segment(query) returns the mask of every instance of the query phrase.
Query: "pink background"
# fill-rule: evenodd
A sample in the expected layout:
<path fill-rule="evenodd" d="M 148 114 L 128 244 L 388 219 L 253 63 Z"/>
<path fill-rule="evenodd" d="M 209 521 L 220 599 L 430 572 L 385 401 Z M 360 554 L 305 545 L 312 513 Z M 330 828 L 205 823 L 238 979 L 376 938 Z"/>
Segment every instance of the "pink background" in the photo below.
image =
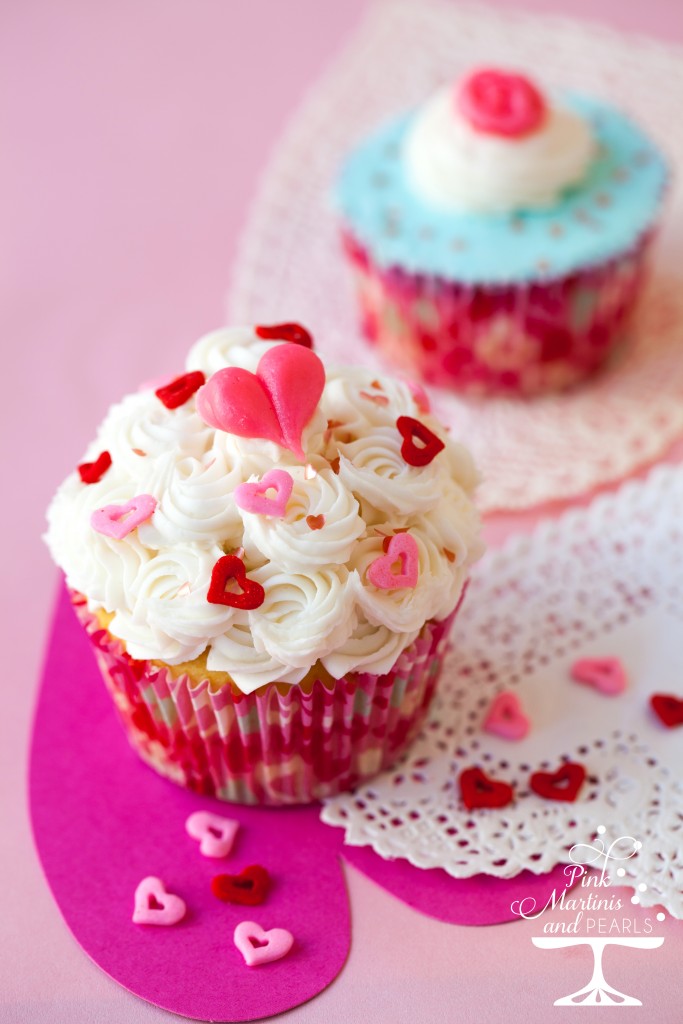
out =
<path fill-rule="evenodd" d="M 142 380 L 181 368 L 185 350 L 199 334 L 222 323 L 231 263 L 260 170 L 288 117 L 368 6 L 363 0 L 123 0 L 105 5 L 83 0 L 5 2 L 0 15 L 0 273 L 4 394 L 0 403 L 0 433 L 7 482 L 3 492 L 2 648 L 5 652 L 3 702 L 0 720 L 0 876 L 3 881 L 0 920 L 0 1019 L 15 1022 L 153 1021 L 172 1018 L 122 991 L 87 960 L 71 939 L 46 889 L 32 846 L 25 806 L 25 771 L 34 691 L 57 574 L 40 542 L 45 507 L 58 482 L 72 469 L 108 404 Z M 547 1021 L 553 999 L 586 981 L 585 953 L 546 953 L 530 946 L 539 929 L 525 924 L 468 930 L 428 920 L 387 895 L 358 873 L 347 868 L 353 919 L 351 959 L 336 983 L 318 998 L 280 1018 L 308 1024 L 329 1021 Z M 681 954 L 681 926 L 667 921 L 664 949 L 650 953 L 613 952 L 612 984 L 635 987 L 647 1007 L 630 1013 L 640 1020 L 679 1021 L 676 984 L 668 972 Z M 683 43 L 683 15 L 679 0 L 532 0 L 525 8 L 601 19 L 619 27 Z M 498 518 L 494 535 L 529 526 L 532 516 Z"/>

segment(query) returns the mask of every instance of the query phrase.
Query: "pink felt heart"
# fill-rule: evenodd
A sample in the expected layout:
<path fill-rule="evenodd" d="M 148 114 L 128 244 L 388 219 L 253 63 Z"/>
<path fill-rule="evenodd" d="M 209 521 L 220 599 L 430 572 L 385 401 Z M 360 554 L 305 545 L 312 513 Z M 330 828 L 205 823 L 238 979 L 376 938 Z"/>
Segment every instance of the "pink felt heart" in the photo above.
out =
<path fill-rule="evenodd" d="M 245 920 L 236 926 L 234 934 L 234 942 L 249 967 L 256 966 L 274 961 L 283 957 L 290 951 L 294 940 L 292 934 L 283 928 L 276 928 L 266 931 L 257 923 Z"/>
<path fill-rule="evenodd" d="M 486 732 L 511 740 L 521 740 L 528 734 L 530 726 L 529 720 L 523 712 L 517 695 L 510 691 L 503 691 L 496 696 L 491 704 L 483 727 Z"/>
<path fill-rule="evenodd" d="M 239 826 L 237 821 L 206 811 L 196 811 L 186 819 L 186 832 L 194 839 L 200 841 L 200 851 L 204 856 L 214 858 L 222 858 L 227 856 L 231 851 Z"/>
<path fill-rule="evenodd" d="M 574 680 L 592 686 L 600 692 L 606 695 L 616 695 L 622 693 L 627 687 L 627 677 L 622 662 L 617 657 L 604 657 L 602 658 L 590 658 L 580 659 L 574 662 L 571 667 L 571 675 Z"/>
<path fill-rule="evenodd" d="M 168 892 L 162 880 L 153 876 L 148 876 L 142 880 L 136 888 L 134 902 L 133 922 L 137 924 L 146 924 L 168 926 L 176 924 L 186 915 L 186 905 L 183 899 L 178 896 Z"/>
<path fill-rule="evenodd" d="M 418 547 L 414 538 L 408 533 L 399 533 L 390 538 L 386 554 L 379 557 L 372 562 L 367 571 L 368 580 L 379 589 L 391 590 L 415 587 L 418 579 L 419 561 Z M 394 565 L 397 561 L 401 564 L 398 572 L 394 571 Z"/>
<path fill-rule="evenodd" d="M 262 356 L 255 374 L 236 367 L 227 367 L 216 372 L 197 394 L 196 405 L 200 416 L 211 426 L 242 437 L 267 439 L 293 451 L 301 460 L 306 458 L 300 443 L 303 430 L 314 414 L 325 384 L 325 375 L 322 362 L 312 351 L 299 345 L 283 344 L 271 348 Z"/>
<path fill-rule="evenodd" d="M 139 526 L 151 517 L 158 504 L 156 499 L 148 494 L 141 494 L 120 505 L 112 504 L 92 512 L 90 522 L 93 529 L 102 534 L 119 540 L 123 539 Z"/>
<path fill-rule="evenodd" d="M 287 504 L 293 488 L 293 479 L 289 473 L 280 469 L 274 469 L 267 472 L 259 482 L 250 482 L 241 484 L 236 487 L 234 493 L 234 498 L 237 505 L 246 512 L 280 518 L 284 516 Z M 274 489 L 276 493 L 274 498 L 267 497 L 267 491 Z"/>

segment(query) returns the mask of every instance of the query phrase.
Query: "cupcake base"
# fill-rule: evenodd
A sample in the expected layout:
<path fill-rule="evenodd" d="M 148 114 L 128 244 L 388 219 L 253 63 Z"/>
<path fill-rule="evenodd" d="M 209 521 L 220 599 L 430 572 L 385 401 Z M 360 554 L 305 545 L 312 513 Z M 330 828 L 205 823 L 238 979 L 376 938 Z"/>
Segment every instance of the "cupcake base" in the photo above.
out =
<path fill-rule="evenodd" d="M 383 269 L 374 264 L 370 252 L 347 231 L 343 232 L 344 249 L 352 267 L 361 308 L 363 333 L 387 361 L 429 383 L 467 395 L 529 396 L 566 389 L 596 372 L 617 344 L 640 289 L 654 232 L 649 232 L 627 253 L 601 265 L 560 278 L 521 285 L 497 286 L 476 286 L 413 274 L 398 268 Z"/>
<path fill-rule="evenodd" d="M 303 687 L 272 683 L 250 694 L 236 693 L 228 686 L 213 691 L 208 680 L 195 682 L 156 663 L 131 659 L 120 641 L 103 628 L 80 595 L 73 596 L 75 612 L 90 637 L 101 672 L 114 701 L 128 739 L 141 758 L 162 775 L 194 791 L 239 803 L 277 805 L 308 803 L 350 789 L 390 766 L 416 735 L 433 695 L 455 612 L 444 621 L 426 623 L 416 641 L 402 653 L 393 669 L 387 674 L 354 673 L 330 684 L 318 679 Z"/>

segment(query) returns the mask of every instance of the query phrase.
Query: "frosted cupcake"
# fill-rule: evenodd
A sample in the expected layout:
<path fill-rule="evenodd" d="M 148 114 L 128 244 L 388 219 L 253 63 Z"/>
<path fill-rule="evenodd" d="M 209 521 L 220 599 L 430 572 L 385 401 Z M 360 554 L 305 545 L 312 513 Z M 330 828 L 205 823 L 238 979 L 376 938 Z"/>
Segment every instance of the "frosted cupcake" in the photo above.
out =
<path fill-rule="evenodd" d="M 528 395 L 567 388 L 601 366 L 620 337 L 640 288 L 666 185 L 666 165 L 654 144 L 626 116 L 600 101 L 577 95 L 547 96 L 525 76 L 497 70 L 476 70 L 455 86 L 441 89 L 422 108 L 383 126 L 351 154 L 337 183 L 336 198 L 345 250 L 354 271 L 365 334 L 393 364 L 430 382 L 468 394 Z"/>
<path fill-rule="evenodd" d="M 60 487 L 49 509 L 47 543 L 73 594 L 76 612 L 90 635 L 101 670 L 133 746 L 157 771 L 196 791 L 235 801 L 278 804 L 311 801 L 356 785 L 393 762 L 419 728 L 437 680 L 450 624 L 462 596 L 470 565 L 479 556 L 478 519 L 471 497 L 477 478 L 469 453 L 432 417 L 422 389 L 359 369 L 324 368 L 303 328 L 293 325 L 219 330 L 200 340 L 189 353 L 186 373 L 156 390 L 144 389 L 112 407 L 82 462 Z"/>

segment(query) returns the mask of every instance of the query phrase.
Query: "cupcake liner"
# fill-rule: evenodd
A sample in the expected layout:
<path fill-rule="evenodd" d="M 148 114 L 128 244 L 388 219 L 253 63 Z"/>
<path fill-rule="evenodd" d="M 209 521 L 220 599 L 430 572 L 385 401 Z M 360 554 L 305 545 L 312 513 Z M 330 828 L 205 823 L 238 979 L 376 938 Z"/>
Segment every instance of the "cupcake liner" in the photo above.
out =
<path fill-rule="evenodd" d="M 134 660 L 88 609 L 82 595 L 73 595 L 74 608 L 93 645 L 98 664 L 130 742 L 141 758 L 159 773 L 194 791 L 239 803 L 294 804 L 325 798 L 354 787 L 392 764 L 417 733 L 434 692 L 455 611 L 444 621 L 426 623 L 416 641 L 401 654 L 392 670 L 384 675 L 353 673 L 326 685 L 319 679 L 307 687 L 272 683 L 250 694 L 235 693 L 228 685 L 212 691 L 208 679 L 195 683 L 187 675 L 177 676 L 158 663 Z"/>
<path fill-rule="evenodd" d="M 429 383 L 470 395 L 528 396 L 565 389 L 597 371 L 622 337 L 623 329 L 641 286 L 655 232 L 653 227 L 628 252 L 602 264 L 558 278 L 505 286 L 463 284 L 408 272 L 398 268 L 382 268 L 373 262 L 371 253 L 347 229 L 342 230 L 344 250 L 351 265 L 362 312 L 362 330 L 368 339 L 389 362 Z"/>

